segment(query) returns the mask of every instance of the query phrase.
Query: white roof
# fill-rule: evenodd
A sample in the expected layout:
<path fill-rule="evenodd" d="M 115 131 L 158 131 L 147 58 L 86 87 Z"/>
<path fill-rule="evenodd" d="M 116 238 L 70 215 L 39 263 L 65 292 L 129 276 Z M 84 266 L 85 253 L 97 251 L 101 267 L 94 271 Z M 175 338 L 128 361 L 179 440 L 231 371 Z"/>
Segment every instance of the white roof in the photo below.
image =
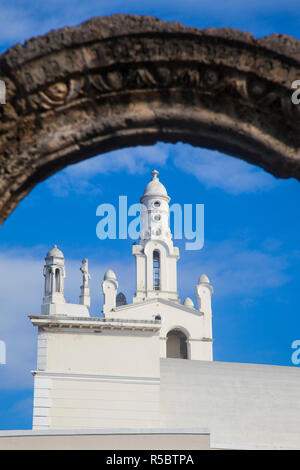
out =
<path fill-rule="evenodd" d="M 145 197 L 161 197 L 166 198 L 170 200 L 165 187 L 164 186 L 159 180 L 160 179 L 156 176 L 159 174 L 157 170 L 153 170 L 151 174 L 153 175 L 153 176 L 152 180 L 148 183 L 144 191 L 143 195 L 141 199 Z"/>
<path fill-rule="evenodd" d="M 104 276 L 104 280 L 116 280 L 116 276 L 113 270 L 109 269 L 108 269 L 105 274 Z"/>
<path fill-rule="evenodd" d="M 54 245 L 54 247 L 50 250 L 48 251 L 47 256 L 48 257 L 55 257 L 64 258 L 64 256 L 61 250 L 58 249 L 56 245 Z"/>

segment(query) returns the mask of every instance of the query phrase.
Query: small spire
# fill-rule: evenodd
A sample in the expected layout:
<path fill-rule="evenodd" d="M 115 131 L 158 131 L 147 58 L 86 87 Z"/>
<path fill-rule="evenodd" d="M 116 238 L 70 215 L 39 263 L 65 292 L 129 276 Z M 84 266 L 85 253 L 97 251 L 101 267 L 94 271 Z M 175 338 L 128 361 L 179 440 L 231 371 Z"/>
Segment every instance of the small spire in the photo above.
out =
<path fill-rule="evenodd" d="M 151 173 L 153 176 L 152 180 L 158 179 L 157 176 L 159 173 L 157 170 L 153 170 Z"/>

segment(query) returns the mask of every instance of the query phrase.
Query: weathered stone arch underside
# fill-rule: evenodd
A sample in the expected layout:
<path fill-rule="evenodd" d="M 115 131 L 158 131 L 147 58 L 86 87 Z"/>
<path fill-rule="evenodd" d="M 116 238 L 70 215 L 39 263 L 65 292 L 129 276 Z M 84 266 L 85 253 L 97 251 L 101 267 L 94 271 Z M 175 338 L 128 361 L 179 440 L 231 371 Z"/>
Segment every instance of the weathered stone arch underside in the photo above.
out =
<path fill-rule="evenodd" d="M 288 36 L 273 35 L 256 40 L 251 34 L 229 29 L 205 29 L 186 28 L 177 23 L 167 23 L 151 17 L 115 15 L 110 17 L 92 19 L 76 27 L 64 28 L 15 46 L 0 56 L 0 75 L 7 85 L 7 104 L 0 106 L 0 221 L 4 220 L 19 202 L 36 184 L 67 165 L 101 153 L 127 146 L 154 144 L 158 141 L 175 142 L 180 141 L 221 151 L 258 165 L 279 178 L 295 177 L 300 180 L 300 107 L 291 103 L 291 83 L 300 77 L 300 42 Z"/>

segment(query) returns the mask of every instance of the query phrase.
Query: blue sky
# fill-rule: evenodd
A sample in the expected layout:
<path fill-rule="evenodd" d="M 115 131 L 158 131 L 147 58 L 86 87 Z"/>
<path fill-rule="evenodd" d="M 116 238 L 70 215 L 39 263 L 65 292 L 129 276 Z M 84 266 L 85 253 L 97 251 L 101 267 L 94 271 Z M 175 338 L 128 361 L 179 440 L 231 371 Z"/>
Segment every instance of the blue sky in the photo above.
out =
<path fill-rule="evenodd" d="M 128 204 L 138 202 L 153 168 L 157 168 L 173 202 L 205 205 L 205 245 L 201 251 L 185 251 L 183 242 L 178 242 L 181 252 L 178 277 L 180 299 L 193 296 L 195 283 L 201 273 L 207 273 L 214 287 L 213 308 L 214 360 L 274 364 L 291 366 L 292 341 L 299 338 L 299 268 L 300 250 L 298 245 L 300 224 L 298 213 L 300 186 L 296 180 L 278 180 L 263 171 L 240 160 L 214 152 L 181 144 L 161 144 L 151 147 L 129 148 L 94 158 L 69 167 L 40 184 L 20 204 L 0 230 L 0 339 L 7 343 L 7 365 L 0 365 L 0 429 L 31 428 L 32 402 L 32 377 L 30 373 L 36 367 L 36 334 L 27 317 L 27 313 L 39 313 L 43 289 L 42 269 L 46 252 L 55 242 L 62 250 L 66 258 L 67 277 L 65 290 L 67 301 L 78 302 L 81 258 L 88 257 L 91 274 L 92 315 L 100 315 L 102 302 L 101 283 L 105 270 L 110 267 L 117 273 L 120 287 L 130 301 L 134 291 L 135 268 L 131 250 L 131 240 L 99 240 L 96 236 L 96 208 L 102 203 L 118 204 L 118 195 L 128 195 Z M 14 44 L 32 36 L 45 33 L 53 28 L 77 24 L 91 17 L 117 13 L 148 14 L 202 28 L 210 26 L 228 26 L 252 32 L 257 38 L 277 31 L 299 37 L 300 21 L 296 1 L 254 1 L 248 4 L 243 1 L 214 2 L 189 0 L 153 1 L 148 6 L 135 1 L 109 1 L 47 1 L 17 1 L 13 3 L 0 1 L 0 47 L 2 51 Z"/>

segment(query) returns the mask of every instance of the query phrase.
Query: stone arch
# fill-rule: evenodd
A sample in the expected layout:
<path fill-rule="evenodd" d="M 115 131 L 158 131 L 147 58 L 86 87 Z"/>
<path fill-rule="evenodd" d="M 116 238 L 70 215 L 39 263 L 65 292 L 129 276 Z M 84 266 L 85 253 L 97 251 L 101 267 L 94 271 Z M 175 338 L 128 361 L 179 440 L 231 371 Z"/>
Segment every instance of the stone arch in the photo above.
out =
<path fill-rule="evenodd" d="M 174 143 L 180 141 L 221 151 L 262 167 L 277 177 L 300 179 L 300 107 L 292 104 L 292 82 L 300 77 L 300 42 L 292 37 L 275 34 L 258 40 L 250 34 L 235 30 L 210 28 L 203 30 L 185 27 L 178 23 L 169 23 L 150 17 L 123 15 L 114 15 L 106 18 L 94 18 L 78 26 L 57 30 L 13 47 L 0 56 L 0 78 L 6 83 L 6 105 L 0 105 L 0 223 L 7 217 L 18 203 L 36 184 L 68 165 L 99 154 L 124 147 L 140 145 L 151 145 L 159 141 Z"/>

